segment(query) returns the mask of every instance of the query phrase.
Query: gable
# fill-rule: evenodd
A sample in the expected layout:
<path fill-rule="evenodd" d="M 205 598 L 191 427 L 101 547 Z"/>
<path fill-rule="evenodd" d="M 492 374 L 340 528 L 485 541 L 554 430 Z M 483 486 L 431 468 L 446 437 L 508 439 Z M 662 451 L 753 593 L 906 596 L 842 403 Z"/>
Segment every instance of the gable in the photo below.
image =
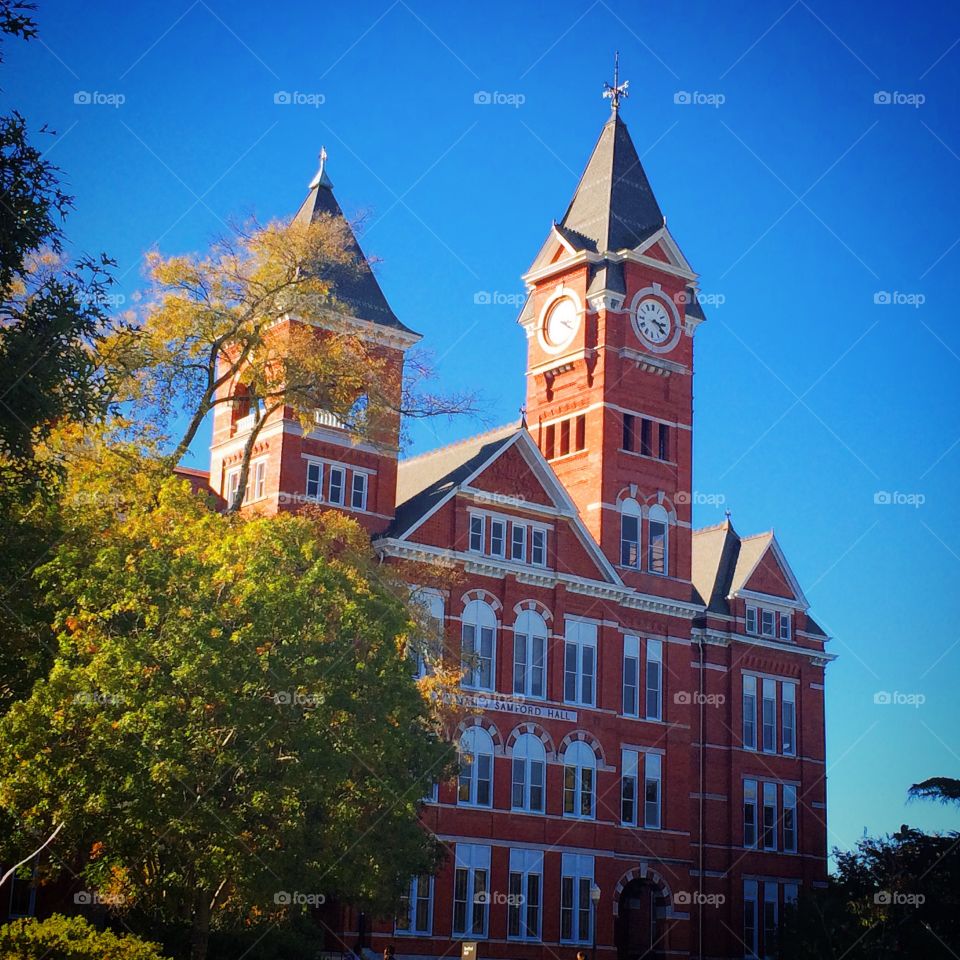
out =
<path fill-rule="evenodd" d="M 555 500 L 549 495 L 529 464 L 515 445 L 507 449 L 470 482 L 470 487 L 497 495 L 494 501 L 508 504 L 512 502 L 521 507 L 526 502 L 553 507 L 559 506 Z"/>
<path fill-rule="evenodd" d="M 668 264 L 672 263 L 670 258 L 659 243 L 658 243 L 644 250 L 644 255 L 661 261 Z"/>
<path fill-rule="evenodd" d="M 756 593 L 761 593 L 796 601 L 804 600 L 799 590 L 795 588 L 796 581 L 780 551 L 776 547 L 775 541 L 771 538 L 750 571 L 746 572 L 745 579 L 739 584 L 738 589 Z"/>

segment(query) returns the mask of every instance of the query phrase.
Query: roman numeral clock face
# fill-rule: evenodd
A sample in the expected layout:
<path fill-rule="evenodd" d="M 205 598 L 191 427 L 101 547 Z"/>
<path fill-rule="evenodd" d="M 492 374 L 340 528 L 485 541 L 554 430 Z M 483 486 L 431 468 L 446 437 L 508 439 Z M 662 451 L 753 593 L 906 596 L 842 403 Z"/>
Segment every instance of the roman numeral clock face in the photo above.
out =
<path fill-rule="evenodd" d="M 675 347 L 680 334 L 679 315 L 674 305 L 656 284 L 652 287 L 641 291 L 634 298 L 631 313 L 631 320 L 635 334 L 647 350 L 656 353 L 666 353 Z"/>

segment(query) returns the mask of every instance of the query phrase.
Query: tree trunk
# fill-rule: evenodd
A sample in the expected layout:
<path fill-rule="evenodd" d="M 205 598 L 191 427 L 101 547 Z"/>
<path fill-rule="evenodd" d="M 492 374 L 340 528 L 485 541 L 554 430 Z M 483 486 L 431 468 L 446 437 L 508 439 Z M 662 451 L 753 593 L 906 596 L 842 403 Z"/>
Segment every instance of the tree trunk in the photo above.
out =
<path fill-rule="evenodd" d="M 210 905 L 211 897 L 210 892 L 202 889 L 198 891 L 192 922 L 191 945 L 191 960 L 206 960 L 208 948 L 210 923 Z"/>

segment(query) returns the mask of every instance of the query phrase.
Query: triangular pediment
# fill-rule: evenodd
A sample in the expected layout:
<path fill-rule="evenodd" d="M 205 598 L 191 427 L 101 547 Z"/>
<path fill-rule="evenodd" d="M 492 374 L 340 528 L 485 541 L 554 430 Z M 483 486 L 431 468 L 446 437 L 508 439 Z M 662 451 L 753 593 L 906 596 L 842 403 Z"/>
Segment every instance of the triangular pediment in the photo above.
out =
<path fill-rule="evenodd" d="M 742 540 L 731 591 L 733 595 L 761 595 L 784 600 L 807 608 L 808 604 L 799 583 L 772 532 Z"/>
<path fill-rule="evenodd" d="M 676 272 L 683 276 L 694 278 L 696 274 L 665 225 L 638 246 L 634 251 L 637 256 L 667 264 Z"/>

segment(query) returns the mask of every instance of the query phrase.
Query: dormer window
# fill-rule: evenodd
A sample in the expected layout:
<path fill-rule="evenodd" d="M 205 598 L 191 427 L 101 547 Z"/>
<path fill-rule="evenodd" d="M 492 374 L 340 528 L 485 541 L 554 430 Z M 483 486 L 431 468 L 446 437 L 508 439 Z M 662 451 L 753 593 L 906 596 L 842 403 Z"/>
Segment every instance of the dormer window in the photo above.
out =
<path fill-rule="evenodd" d="M 470 552 L 482 553 L 484 545 L 484 517 L 481 515 L 472 515 L 470 518 L 470 529 L 469 548 Z"/>
<path fill-rule="evenodd" d="M 503 515 L 470 512 L 468 552 L 512 563 L 545 567 L 547 563 L 547 529 L 532 520 L 522 520 Z"/>
<path fill-rule="evenodd" d="M 505 534 L 506 523 L 503 520 L 493 519 L 490 526 L 490 553 L 492 557 L 504 558 Z"/>
<path fill-rule="evenodd" d="M 775 636 L 774 623 L 775 615 L 773 610 L 761 609 L 761 636 L 773 638 Z"/>
<path fill-rule="evenodd" d="M 746 631 L 748 634 L 755 635 L 758 633 L 758 611 L 756 606 L 746 606 L 746 617 L 745 621 Z"/>
<path fill-rule="evenodd" d="M 779 640 L 786 642 L 792 642 L 791 616 L 787 613 L 781 613 L 779 616 Z"/>

